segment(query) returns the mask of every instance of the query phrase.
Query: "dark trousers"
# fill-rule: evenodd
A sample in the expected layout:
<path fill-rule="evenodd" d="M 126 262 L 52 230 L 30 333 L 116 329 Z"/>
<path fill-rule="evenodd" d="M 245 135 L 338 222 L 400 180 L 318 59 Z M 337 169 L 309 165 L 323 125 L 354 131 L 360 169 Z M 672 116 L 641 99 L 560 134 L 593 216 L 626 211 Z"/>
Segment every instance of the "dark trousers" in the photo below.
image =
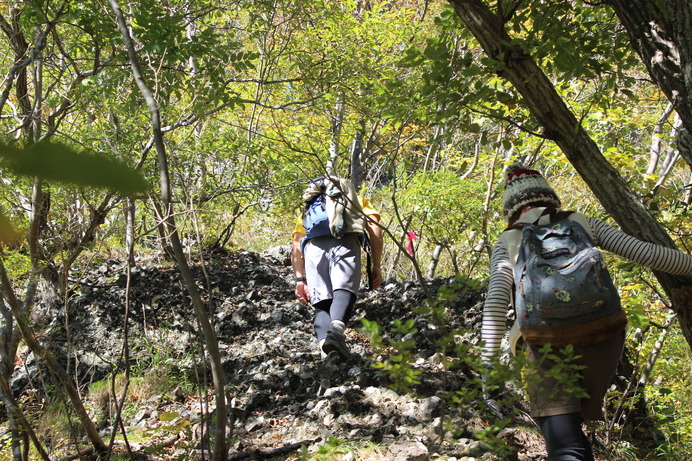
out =
<path fill-rule="evenodd" d="M 594 461 L 594 458 L 590 442 L 582 430 L 582 419 L 580 413 L 570 413 L 558 415 L 537 418 L 541 431 L 545 440 L 549 461 Z"/>
<path fill-rule="evenodd" d="M 340 320 L 346 325 L 352 314 L 353 307 L 356 301 L 356 295 L 347 290 L 335 290 L 333 294 L 333 299 L 324 300 L 315 305 L 316 311 L 314 319 L 314 331 L 318 342 L 326 338 L 330 325 L 333 320 Z"/>

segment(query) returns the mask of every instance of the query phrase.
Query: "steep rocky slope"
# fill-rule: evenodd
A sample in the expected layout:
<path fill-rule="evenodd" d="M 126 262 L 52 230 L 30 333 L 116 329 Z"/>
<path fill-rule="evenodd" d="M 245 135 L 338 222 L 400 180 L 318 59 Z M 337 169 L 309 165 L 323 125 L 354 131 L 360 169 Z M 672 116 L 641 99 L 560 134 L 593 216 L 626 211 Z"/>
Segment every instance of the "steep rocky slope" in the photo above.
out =
<path fill-rule="evenodd" d="M 497 418 L 479 401 L 453 403 L 446 397 L 471 389 L 477 391 L 477 374 L 466 365 L 449 366 L 435 344 L 445 336 L 429 314 L 418 310 L 424 303 L 423 291 L 414 283 L 389 280 L 377 291 L 363 291 L 347 335 L 354 354 L 349 362 L 321 361 L 312 333 L 312 308 L 296 303 L 286 248 L 276 248 L 262 255 L 248 252 L 214 253 L 193 266 L 202 292 L 213 299 L 211 315 L 216 326 L 232 409 L 231 459 L 299 459 L 300 453 L 324 453 L 321 459 L 446 460 L 497 459 L 544 460 L 543 445 L 533 424 L 520 407 L 506 412 L 511 421 L 499 436 L 513 452 L 505 456 L 477 440 L 476 434 L 491 427 Z M 124 263 L 114 260 L 97 265 L 86 274 L 74 274 L 75 287 L 68 308 L 38 305 L 33 316 L 43 327 L 40 334 L 85 389 L 92 382 L 109 378 L 115 363 L 123 363 L 126 273 Z M 199 340 L 193 312 L 175 268 L 168 265 L 140 263 L 131 273 L 128 336 L 131 360 L 140 372 L 156 361 L 169 361 L 169 369 L 186 376 L 209 379 L 200 373 Z M 137 402 L 136 411 L 126 412 L 123 418 L 129 435 L 147 430 L 148 439 L 132 438 L 129 445 L 134 451 L 147 449 L 150 459 L 200 459 L 206 445 L 201 422 L 213 412 L 211 395 L 191 395 L 181 388 L 164 395 L 148 396 Z M 412 352 L 414 367 L 420 374 L 420 383 L 412 385 L 413 394 L 392 391 L 388 374 L 371 366 L 397 352 L 392 347 L 374 351 L 366 335 L 359 331 L 362 317 L 380 324 L 384 340 L 416 340 Z M 443 314 L 449 331 L 459 330 L 455 342 L 475 344 L 484 293 L 469 289 L 451 296 Z M 46 393 L 50 379 L 28 351 L 24 350 L 12 385 L 15 393 L 32 394 L 31 402 L 50 400 Z M 416 333 L 396 332 L 396 321 L 413 319 Z M 433 292 L 453 284 L 451 278 L 429 281 Z M 97 416 L 104 435 L 112 431 L 110 419 Z"/>

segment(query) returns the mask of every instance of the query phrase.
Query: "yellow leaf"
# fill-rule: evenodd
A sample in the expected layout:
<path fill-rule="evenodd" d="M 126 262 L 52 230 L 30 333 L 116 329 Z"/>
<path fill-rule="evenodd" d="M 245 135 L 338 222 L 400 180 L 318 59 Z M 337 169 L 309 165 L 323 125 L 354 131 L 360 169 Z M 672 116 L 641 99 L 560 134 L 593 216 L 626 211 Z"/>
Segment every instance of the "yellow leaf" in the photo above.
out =
<path fill-rule="evenodd" d="M 21 238 L 21 235 L 15 230 L 11 224 L 10 220 L 4 215 L 0 212 L 0 244 L 8 244 Z"/>

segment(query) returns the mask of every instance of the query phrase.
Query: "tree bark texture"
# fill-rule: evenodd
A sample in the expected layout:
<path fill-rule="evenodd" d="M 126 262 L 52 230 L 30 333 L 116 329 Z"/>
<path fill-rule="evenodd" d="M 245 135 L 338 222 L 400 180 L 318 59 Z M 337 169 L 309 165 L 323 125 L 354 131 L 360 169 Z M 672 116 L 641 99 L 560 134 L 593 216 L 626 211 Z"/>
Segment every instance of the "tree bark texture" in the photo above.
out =
<path fill-rule="evenodd" d="M 664 229 L 647 211 L 628 185 L 602 154 L 594 140 L 590 138 L 574 114 L 559 95 L 553 85 L 531 56 L 519 47 L 512 45 L 501 18 L 494 14 L 482 0 L 448 0 L 464 23 L 477 39 L 488 56 L 501 64 L 498 74 L 510 81 L 522 95 L 528 107 L 543 127 L 543 135 L 556 143 L 607 211 L 625 232 L 643 240 L 674 248 L 673 241 Z M 692 348 L 692 299 L 674 295 L 678 290 L 692 286 L 692 280 L 663 273 L 654 273 L 667 293 L 673 300 L 673 309 L 679 313 L 681 327 L 688 343 Z"/>
<path fill-rule="evenodd" d="M 650 75 L 674 106 L 682 120 L 683 126 L 679 136 L 679 151 L 689 166 L 692 167 L 692 3 L 688 0 L 605 0 L 612 7 L 628 34 L 633 47 L 647 68 Z"/>

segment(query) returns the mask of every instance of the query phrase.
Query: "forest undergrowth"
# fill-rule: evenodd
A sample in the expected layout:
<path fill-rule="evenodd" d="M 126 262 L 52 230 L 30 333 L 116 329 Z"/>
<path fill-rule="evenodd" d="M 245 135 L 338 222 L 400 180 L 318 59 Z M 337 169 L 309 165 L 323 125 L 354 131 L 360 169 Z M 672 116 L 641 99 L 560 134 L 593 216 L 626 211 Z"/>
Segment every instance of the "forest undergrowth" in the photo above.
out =
<path fill-rule="evenodd" d="M 450 277 L 427 280 L 436 300 L 429 302 L 417 282 L 389 279 L 379 291 L 363 291 L 348 338 L 355 355 L 347 364 L 321 362 L 312 337 L 310 309 L 294 301 L 285 249 L 273 255 L 242 251 L 209 253 L 203 264 L 196 264 L 196 275 L 207 280 L 215 301 L 212 312 L 228 379 L 230 456 L 254 456 L 277 460 L 342 459 L 384 460 L 395 459 L 500 459 L 541 460 L 546 458 L 540 433 L 528 415 L 515 360 L 497 368 L 492 378 L 503 390 L 502 416 L 494 415 L 483 403 L 480 383 L 479 326 L 484 286 L 470 279 Z M 40 334 L 75 377 L 91 414 L 109 444 L 113 434 L 115 459 L 199 459 L 209 450 L 214 417 L 213 396 L 204 353 L 175 268 L 156 261 L 141 264 L 132 274 L 128 342 L 124 343 L 124 262 L 112 259 L 96 263 L 82 275 L 66 310 L 43 305 L 33 314 L 44 326 Z M 611 420 L 588 428 L 600 459 L 687 459 L 686 439 L 671 437 L 672 406 L 643 394 L 628 394 L 634 368 L 629 353 L 608 398 Z M 44 368 L 26 348 L 21 348 L 16 377 L 12 384 L 52 460 L 85 450 L 83 433 L 66 399 Z M 122 369 L 122 347 L 128 347 L 130 368 Z M 0 442 L 9 448 L 6 424 Z"/>

